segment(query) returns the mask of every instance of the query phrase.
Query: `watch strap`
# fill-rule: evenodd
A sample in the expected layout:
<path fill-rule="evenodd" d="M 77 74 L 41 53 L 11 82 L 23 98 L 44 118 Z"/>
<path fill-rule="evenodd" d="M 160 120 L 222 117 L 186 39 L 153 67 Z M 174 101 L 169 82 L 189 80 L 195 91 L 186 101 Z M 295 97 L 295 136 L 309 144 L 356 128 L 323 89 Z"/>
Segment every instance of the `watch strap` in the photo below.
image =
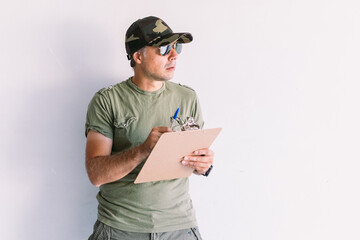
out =
<path fill-rule="evenodd" d="M 211 165 L 209 169 L 203 174 L 202 175 L 207 177 L 210 173 L 213 168 L 213 165 Z"/>

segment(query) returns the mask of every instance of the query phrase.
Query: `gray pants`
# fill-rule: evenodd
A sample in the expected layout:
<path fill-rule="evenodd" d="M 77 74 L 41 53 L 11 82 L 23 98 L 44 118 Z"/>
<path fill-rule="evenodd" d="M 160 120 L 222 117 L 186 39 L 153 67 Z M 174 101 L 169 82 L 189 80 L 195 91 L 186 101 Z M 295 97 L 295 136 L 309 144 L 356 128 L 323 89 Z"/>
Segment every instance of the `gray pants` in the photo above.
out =
<path fill-rule="evenodd" d="M 93 234 L 90 236 L 88 240 L 202 240 L 199 232 L 198 227 L 191 228 L 168 232 L 150 233 L 142 233 L 122 231 L 111 227 L 106 225 L 99 221 L 96 221 Z"/>

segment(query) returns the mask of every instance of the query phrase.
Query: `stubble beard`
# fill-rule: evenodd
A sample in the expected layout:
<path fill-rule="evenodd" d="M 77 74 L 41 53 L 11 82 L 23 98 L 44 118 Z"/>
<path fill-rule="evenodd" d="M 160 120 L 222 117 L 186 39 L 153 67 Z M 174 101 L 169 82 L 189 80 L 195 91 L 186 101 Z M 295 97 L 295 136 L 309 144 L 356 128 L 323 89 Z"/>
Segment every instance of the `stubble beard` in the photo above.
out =
<path fill-rule="evenodd" d="M 174 72 L 168 76 L 165 75 L 167 74 L 162 74 L 152 73 L 149 71 L 145 70 L 144 73 L 146 77 L 155 81 L 159 81 L 163 82 L 168 81 L 172 79 L 174 75 Z M 170 66 L 174 66 L 174 64 L 166 64 L 164 68 L 166 69 L 170 67 Z"/>

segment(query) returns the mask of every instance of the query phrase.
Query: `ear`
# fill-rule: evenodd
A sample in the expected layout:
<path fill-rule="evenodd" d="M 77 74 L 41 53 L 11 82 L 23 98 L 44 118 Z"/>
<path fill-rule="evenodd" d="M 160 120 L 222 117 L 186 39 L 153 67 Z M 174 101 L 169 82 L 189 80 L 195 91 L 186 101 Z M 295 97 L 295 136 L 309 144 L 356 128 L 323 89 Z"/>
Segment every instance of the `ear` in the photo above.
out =
<path fill-rule="evenodd" d="M 136 64 L 140 64 L 141 63 L 143 58 L 142 54 L 138 51 L 134 53 L 132 57 L 133 57 L 133 61 L 134 60 Z"/>

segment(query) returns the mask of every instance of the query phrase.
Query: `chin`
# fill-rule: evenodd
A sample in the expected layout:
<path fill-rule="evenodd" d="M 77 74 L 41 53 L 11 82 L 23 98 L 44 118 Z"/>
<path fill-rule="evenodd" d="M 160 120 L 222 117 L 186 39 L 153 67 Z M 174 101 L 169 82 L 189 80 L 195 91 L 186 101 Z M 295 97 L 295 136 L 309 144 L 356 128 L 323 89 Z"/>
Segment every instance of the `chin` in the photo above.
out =
<path fill-rule="evenodd" d="M 158 80 L 164 81 L 168 81 L 172 79 L 173 77 L 173 75 L 169 76 L 165 76 Z"/>

